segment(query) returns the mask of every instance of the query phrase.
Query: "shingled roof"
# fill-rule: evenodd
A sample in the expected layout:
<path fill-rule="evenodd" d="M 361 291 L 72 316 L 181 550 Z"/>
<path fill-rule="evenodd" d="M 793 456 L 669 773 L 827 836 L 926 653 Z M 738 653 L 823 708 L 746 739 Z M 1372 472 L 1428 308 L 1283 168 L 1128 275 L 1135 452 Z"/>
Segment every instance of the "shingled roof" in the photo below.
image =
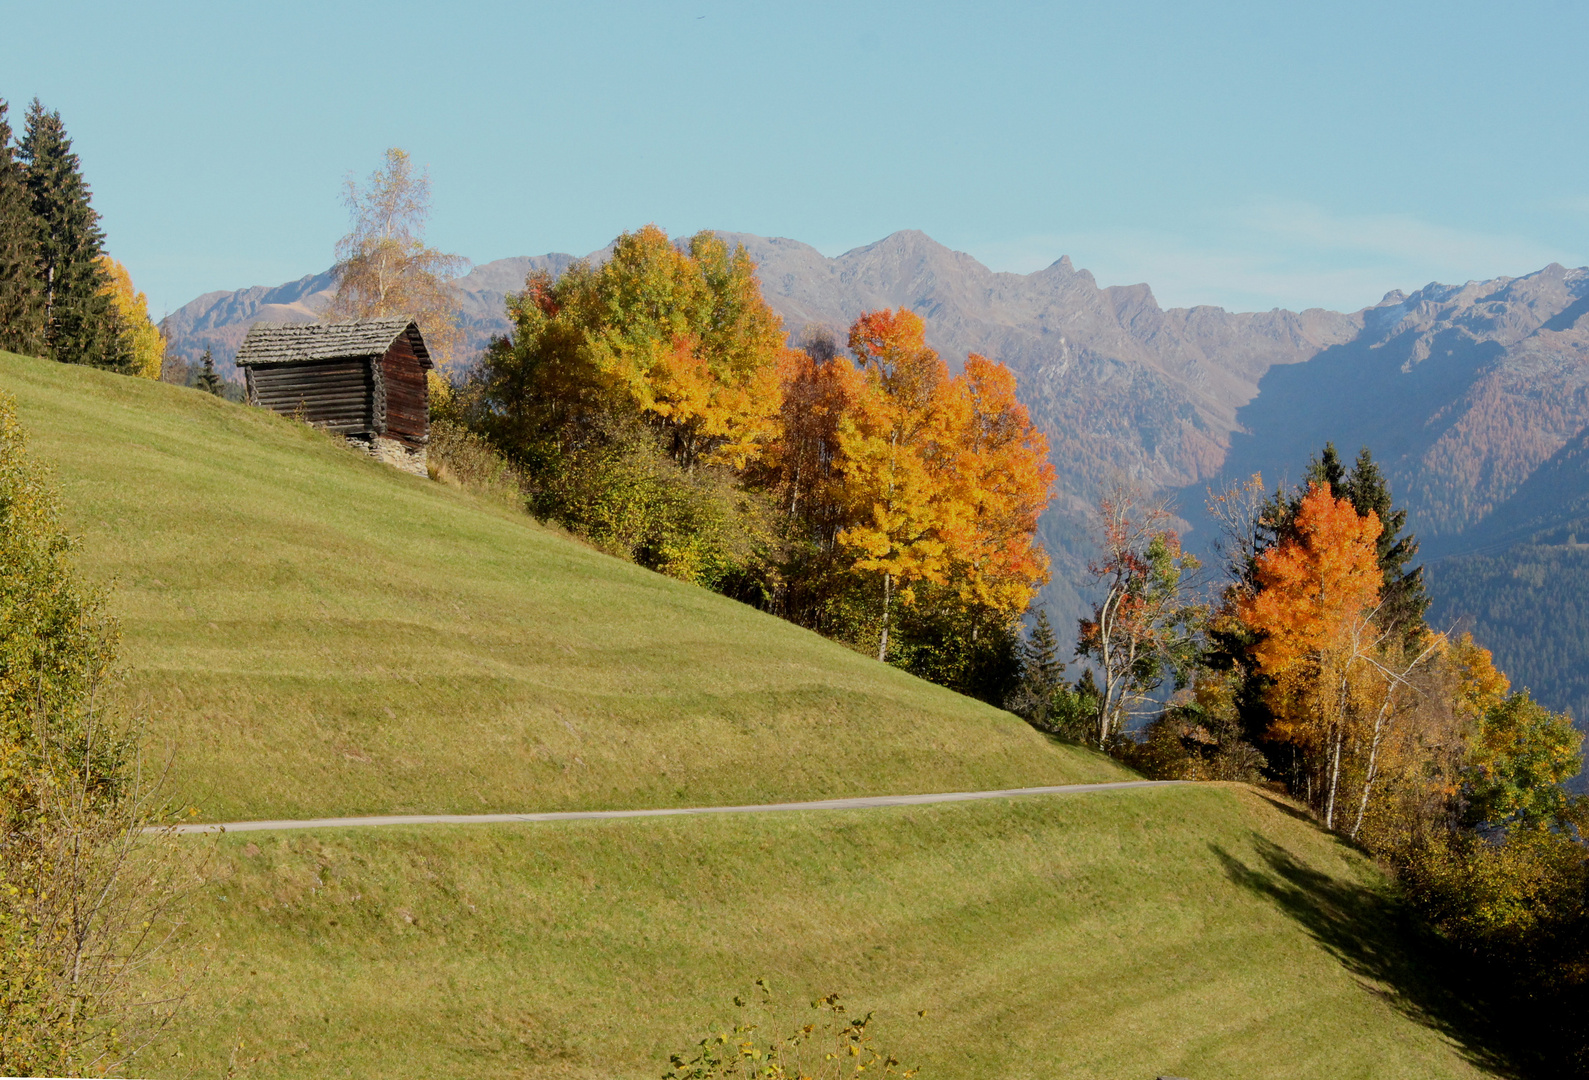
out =
<path fill-rule="evenodd" d="M 403 317 L 390 317 L 323 323 L 289 324 L 257 323 L 249 330 L 234 360 L 240 368 L 297 362 L 383 355 L 400 335 L 408 332 L 415 354 L 426 368 L 431 367 L 431 361 L 414 320 Z"/>

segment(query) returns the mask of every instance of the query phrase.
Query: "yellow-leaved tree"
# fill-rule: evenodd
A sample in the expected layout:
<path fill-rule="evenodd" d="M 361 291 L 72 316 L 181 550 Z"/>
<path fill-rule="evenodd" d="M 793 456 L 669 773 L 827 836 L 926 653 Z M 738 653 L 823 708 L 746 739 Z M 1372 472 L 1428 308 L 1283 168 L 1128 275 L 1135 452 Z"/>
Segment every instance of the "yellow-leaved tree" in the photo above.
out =
<path fill-rule="evenodd" d="M 710 231 L 695 235 L 681 251 L 660 228 L 650 225 L 617 238 L 610 258 L 598 267 L 578 262 L 554 282 L 545 272 L 531 275 L 523 292 L 508 301 L 514 336 L 496 343 L 484 359 L 479 387 L 494 412 L 482 420 L 499 444 L 517 456 L 533 455 L 537 443 L 564 454 L 626 417 L 637 418 L 657 431 L 671 460 L 687 471 L 705 463 L 744 470 L 773 438 L 781 403 L 779 364 L 784 338 L 779 318 L 763 301 L 753 264 L 742 247 L 732 251 Z"/>
<path fill-rule="evenodd" d="M 122 347 L 131 359 L 129 373 L 145 378 L 160 379 L 167 341 L 149 316 L 146 294 L 136 290 L 126 267 L 108 256 L 100 256 L 99 261 L 108 279 L 105 291 L 109 296 L 116 319 L 117 331 L 122 340 Z"/>
<path fill-rule="evenodd" d="M 881 595 L 878 659 L 887 659 L 894 600 L 912 605 L 919 585 L 945 586 L 962 608 L 991 613 L 1005 621 L 1019 616 L 1048 577 L 1048 559 L 1035 537 L 1037 519 L 1049 501 L 1054 473 L 1047 460 L 1047 444 L 1015 397 L 1015 378 L 1005 367 L 976 354 L 969 355 L 964 375 L 951 378 L 946 363 L 926 344 L 924 323 L 916 313 L 903 309 L 866 312 L 851 326 L 850 348 L 862 370 L 862 381 L 836 427 L 837 459 L 848 516 L 837 540 L 854 555 L 853 569 L 880 577 Z"/>
<path fill-rule="evenodd" d="M 545 271 L 531 274 L 523 291 L 507 300 L 514 333 L 491 344 L 465 394 L 469 422 L 526 472 L 531 509 L 581 532 L 593 542 L 680 579 L 715 585 L 742 581 L 769 547 L 764 503 L 741 485 L 777 433 L 781 402 L 780 361 L 785 351 L 781 321 L 763 300 L 753 264 L 742 246 L 731 251 L 717 235 L 703 231 L 681 246 L 652 224 L 616 239 L 610 258 L 598 265 L 578 261 L 555 280 Z"/>
<path fill-rule="evenodd" d="M 838 447 L 852 523 L 838 535 L 841 544 L 855 553 L 854 569 L 878 574 L 881 579 L 881 623 L 877 659 L 886 660 L 893 600 L 911 604 L 918 582 L 945 583 L 952 558 L 946 533 L 966 510 L 955 501 L 948 480 L 954 451 L 947 437 L 954 421 L 947 365 L 925 342 L 923 321 L 915 313 L 904 309 L 866 312 L 852 326 L 849 346 L 864 370 L 865 388 L 838 427 Z"/>
<path fill-rule="evenodd" d="M 387 150 L 383 163 L 362 186 L 350 177 L 346 182 L 344 200 L 352 218 L 352 230 L 336 245 L 336 290 L 324 316 L 329 320 L 387 316 L 407 316 L 416 319 L 432 356 L 443 370 L 459 362 L 464 335 L 459 324 L 459 303 L 451 282 L 468 267 L 468 259 L 426 246 L 423 235 L 430 212 L 430 185 L 427 173 L 415 173 L 409 154 L 398 147 Z"/>

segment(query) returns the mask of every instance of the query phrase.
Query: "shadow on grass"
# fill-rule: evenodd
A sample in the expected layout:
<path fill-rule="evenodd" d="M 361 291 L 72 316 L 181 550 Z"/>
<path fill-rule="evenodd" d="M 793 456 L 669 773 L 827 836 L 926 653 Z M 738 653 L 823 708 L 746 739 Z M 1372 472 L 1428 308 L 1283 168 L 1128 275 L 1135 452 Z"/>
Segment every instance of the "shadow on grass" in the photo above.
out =
<path fill-rule="evenodd" d="M 1305 810 L 1266 793 L 1260 789 L 1254 788 L 1255 793 L 1276 810 L 1297 820 L 1303 821 L 1315 826 L 1319 824 L 1318 820 Z"/>
<path fill-rule="evenodd" d="M 1210 846 L 1232 882 L 1275 903 L 1363 983 L 1364 989 L 1383 998 L 1406 1017 L 1444 1035 L 1475 1065 L 1503 1077 L 1520 1078 L 1527 1075 L 1503 1048 L 1501 1035 L 1477 988 L 1439 939 L 1387 891 L 1371 889 L 1312 869 L 1279 845 L 1255 833 L 1253 840 L 1260 865 L 1250 866 L 1215 843 Z"/>

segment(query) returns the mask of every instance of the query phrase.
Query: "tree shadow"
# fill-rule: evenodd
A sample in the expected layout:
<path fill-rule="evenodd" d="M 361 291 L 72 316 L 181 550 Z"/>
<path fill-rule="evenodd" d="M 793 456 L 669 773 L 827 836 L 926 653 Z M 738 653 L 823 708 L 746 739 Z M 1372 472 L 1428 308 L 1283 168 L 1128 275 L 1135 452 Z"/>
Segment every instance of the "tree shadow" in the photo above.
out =
<path fill-rule="evenodd" d="M 1503 1034 L 1494 1018 L 1499 1014 L 1485 1003 L 1484 990 L 1438 937 L 1387 890 L 1372 889 L 1316 871 L 1267 838 L 1254 834 L 1253 841 L 1260 862 L 1251 867 L 1217 844 L 1209 844 L 1231 882 L 1269 900 L 1298 923 L 1358 979 L 1365 990 L 1385 1000 L 1406 1017 L 1443 1035 L 1473 1064 L 1502 1077 L 1521 1079 L 1530 1075 L 1506 1049 Z M 1302 817 L 1293 808 L 1280 806 L 1289 813 Z"/>
<path fill-rule="evenodd" d="M 1307 811 L 1280 799 L 1274 797 L 1255 787 L 1254 792 L 1262 799 L 1278 811 L 1297 820 L 1316 826 L 1320 823 Z"/>

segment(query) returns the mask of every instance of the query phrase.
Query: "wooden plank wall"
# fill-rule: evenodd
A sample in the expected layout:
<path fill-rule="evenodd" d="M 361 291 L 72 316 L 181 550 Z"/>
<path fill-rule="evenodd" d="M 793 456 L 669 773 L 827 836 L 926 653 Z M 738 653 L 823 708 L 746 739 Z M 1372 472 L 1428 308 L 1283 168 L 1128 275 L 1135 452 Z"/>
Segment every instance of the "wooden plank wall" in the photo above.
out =
<path fill-rule="evenodd" d="M 250 386 L 252 402 L 286 416 L 300 415 L 309 422 L 340 434 L 372 432 L 374 417 L 374 385 L 371 362 L 365 359 L 339 359 L 335 360 L 260 366 L 251 369 Z"/>
<path fill-rule="evenodd" d="M 381 379 L 384 392 L 384 434 L 414 448 L 423 447 L 428 440 L 428 388 L 425 370 L 416 356 L 407 334 L 398 337 L 382 359 Z"/>

